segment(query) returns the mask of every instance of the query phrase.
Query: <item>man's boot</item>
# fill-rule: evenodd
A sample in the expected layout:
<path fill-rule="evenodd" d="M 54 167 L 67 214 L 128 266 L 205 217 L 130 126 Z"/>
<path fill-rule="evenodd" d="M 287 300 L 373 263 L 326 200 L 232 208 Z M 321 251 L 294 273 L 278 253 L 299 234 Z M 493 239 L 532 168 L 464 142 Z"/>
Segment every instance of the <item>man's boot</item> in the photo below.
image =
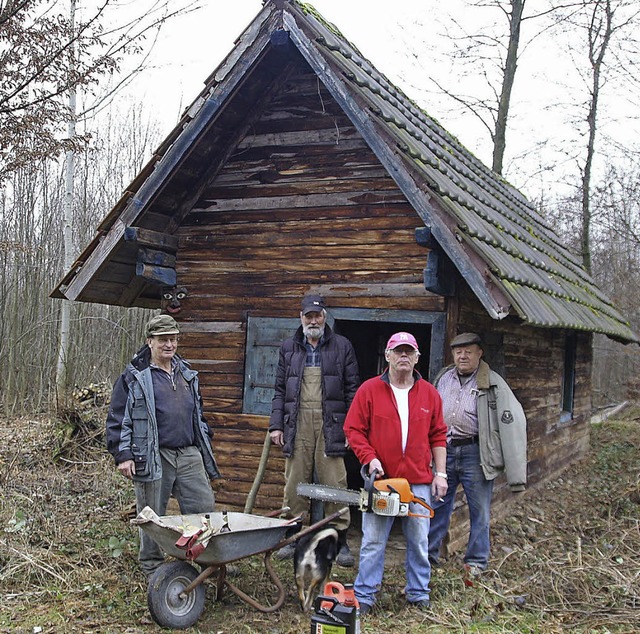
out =
<path fill-rule="evenodd" d="M 338 532 L 338 554 L 336 558 L 336 563 L 342 567 L 353 567 L 355 564 L 355 559 L 349 548 L 347 541 L 347 529 Z"/>

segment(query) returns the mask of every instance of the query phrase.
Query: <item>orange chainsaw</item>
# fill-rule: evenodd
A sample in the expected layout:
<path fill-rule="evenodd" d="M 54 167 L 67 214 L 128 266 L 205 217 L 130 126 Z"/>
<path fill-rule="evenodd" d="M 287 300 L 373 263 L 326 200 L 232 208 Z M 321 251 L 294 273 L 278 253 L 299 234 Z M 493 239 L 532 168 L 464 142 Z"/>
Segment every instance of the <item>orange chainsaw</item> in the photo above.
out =
<path fill-rule="evenodd" d="M 425 500 L 414 495 L 408 481 L 403 478 L 375 479 L 376 470 L 367 476 L 362 468 L 364 487 L 359 491 L 316 484 L 299 483 L 296 489 L 298 495 L 327 502 L 357 506 L 362 512 L 372 512 L 381 516 L 404 517 L 410 516 L 431 518 L 434 514 L 433 510 Z M 426 515 L 414 513 L 409 510 L 411 502 L 417 504 L 428 510 Z"/>

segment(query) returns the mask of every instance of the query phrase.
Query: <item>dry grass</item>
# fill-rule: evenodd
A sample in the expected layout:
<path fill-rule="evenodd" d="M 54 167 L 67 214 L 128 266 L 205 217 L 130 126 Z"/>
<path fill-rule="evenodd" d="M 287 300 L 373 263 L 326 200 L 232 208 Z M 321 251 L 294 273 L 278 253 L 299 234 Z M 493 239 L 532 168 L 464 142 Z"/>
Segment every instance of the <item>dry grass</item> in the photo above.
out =
<path fill-rule="evenodd" d="M 378 609 L 362 623 L 362 632 L 445 632 L 537 633 L 572 632 L 623 633 L 640 630 L 640 427 L 636 408 L 622 418 L 593 427 L 591 456 L 572 467 L 558 480 L 526 494 L 512 515 L 494 526 L 492 568 L 471 589 L 463 586 L 459 561 L 454 558 L 433 574 L 433 609 L 426 614 L 407 607 L 402 596 L 404 573 L 401 557 L 390 555 Z M 0 594 L 0 633 L 75 632 L 153 633 L 162 631 L 147 615 L 145 584 L 136 564 L 136 534 L 120 514 L 134 500 L 129 484 L 117 475 L 86 420 L 75 434 L 58 435 L 59 425 L 46 420 L 5 420 L 1 429 L 0 478 L 3 493 L 0 502 Z M 216 602 L 213 586 L 207 585 L 207 608 L 197 627 L 188 631 L 233 634 L 296 634 L 309 631 L 309 617 L 300 613 L 292 591 L 278 614 L 260 614 L 229 593 Z M 265 603 L 274 596 L 259 558 L 243 560 L 234 583 Z M 291 563 L 274 562 L 284 582 L 293 589 Z M 355 572 L 334 567 L 335 579 L 350 583 Z M 94 412 L 96 420 L 102 420 L 102 412 Z"/>

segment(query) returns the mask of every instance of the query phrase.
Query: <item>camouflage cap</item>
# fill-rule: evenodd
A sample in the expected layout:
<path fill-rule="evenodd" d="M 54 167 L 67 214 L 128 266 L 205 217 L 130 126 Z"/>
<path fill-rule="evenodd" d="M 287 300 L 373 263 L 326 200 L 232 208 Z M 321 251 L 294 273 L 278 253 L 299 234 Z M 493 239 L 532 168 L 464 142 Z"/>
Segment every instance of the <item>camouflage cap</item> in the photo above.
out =
<path fill-rule="evenodd" d="M 146 337 L 148 338 L 154 336 L 176 334 L 180 332 L 178 324 L 170 315 L 162 314 L 150 319 L 146 326 Z"/>

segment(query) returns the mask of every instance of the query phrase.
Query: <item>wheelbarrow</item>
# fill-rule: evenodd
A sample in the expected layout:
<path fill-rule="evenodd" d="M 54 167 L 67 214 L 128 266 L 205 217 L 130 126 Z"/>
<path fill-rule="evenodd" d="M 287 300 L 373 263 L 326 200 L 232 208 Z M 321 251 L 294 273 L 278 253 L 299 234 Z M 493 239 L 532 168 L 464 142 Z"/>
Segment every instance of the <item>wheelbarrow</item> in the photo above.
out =
<path fill-rule="evenodd" d="M 154 621 L 163 627 L 181 629 L 193 626 L 201 616 L 205 606 L 205 590 L 203 581 L 216 574 L 216 600 L 221 597 L 226 588 L 245 602 L 261 612 L 268 613 L 276 611 L 284 604 L 286 591 L 271 562 L 273 552 L 347 513 L 347 506 L 303 530 L 299 530 L 301 518 L 287 519 L 236 512 L 214 512 L 206 514 L 159 516 L 149 507 L 145 507 L 131 522 L 151 536 L 166 554 L 176 559 L 161 565 L 150 578 L 148 586 L 148 607 Z M 270 605 L 263 605 L 229 581 L 226 576 L 226 564 L 263 553 L 265 569 L 277 590 L 275 601 Z M 274 514 L 279 515 L 284 508 Z"/>

